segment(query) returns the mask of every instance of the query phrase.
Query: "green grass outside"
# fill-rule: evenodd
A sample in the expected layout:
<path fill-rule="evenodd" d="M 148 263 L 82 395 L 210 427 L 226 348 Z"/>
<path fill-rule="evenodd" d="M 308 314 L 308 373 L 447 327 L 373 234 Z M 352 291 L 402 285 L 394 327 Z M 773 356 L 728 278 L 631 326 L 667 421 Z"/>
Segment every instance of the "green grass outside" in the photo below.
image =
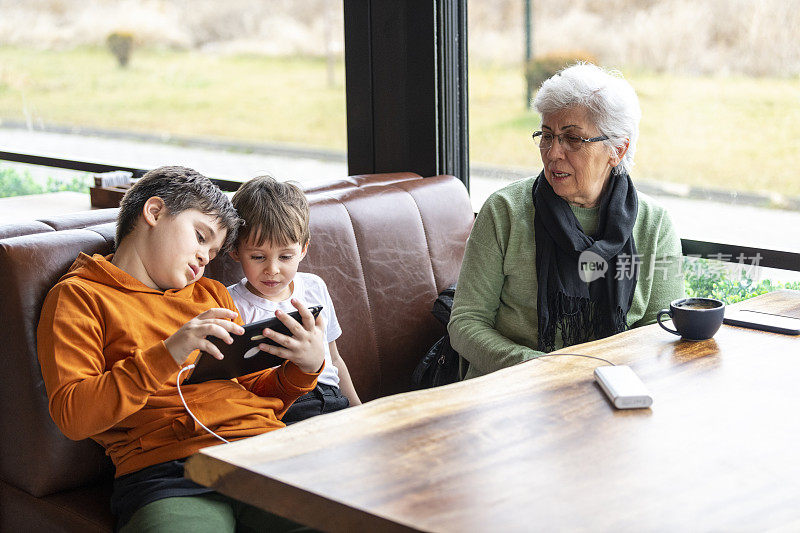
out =
<path fill-rule="evenodd" d="M 308 58 L 277 58 L 253 55 L 221 56 L 189 51 L 136 49 L 128 69 L 119 69 L 113 57 L 102 47 L 49 52 L 0 46 L 0 118 L 22 120 L 28 117 L 53 124 L 72 124 L 143 132 L 220 138 L 269 143 L 289 143 L 344 151 L 347 146 L 343 63 L 335 65 L 335 85 L 328 87 L 325 60 Z M 800 194 L 800 79 L 725 77 L 688 77 L 631 71 L 624 73 L 640 95 L 643 116 L 634 177 L 642 179 L 715 188 Z M 520 69 L 474 64 L 470 65 L 470 153 L 472 162 L 538 169 L 541 161 L 529 137 L 540 117 L 524 108 L 524 80 Z"/>
<path fill-rule="evenodd" d="M 283 142 L 346 150 L 344 76 L 342 63 L 336 66 L 336 85 L 327 88 L 325 61 L 305 58 L 273 58 L 253 55 L 225 57 L 202 53 L 165 50 L 134 50 L 129 68 L 121 69 L 108 51 L 102 48 L 83 48 L 59 52 L 0 47 L 0 118 L 24 120 L 27 111 L 35 121 L 39 118 L 51 124 L 71 124 L 160 134 L 217 137 L 255 142 Z"/>
<path fill-rule="evenodd" d="M 752 191 L 767 191 L 800 196 L 800 79 L 725 77 L 693 77 L 634 72 L 625 72 L 626 77 L 638 92 L 643 115 L 633 177 L 650 181 L 678 183 L 703 187 Z M 541 123 L 537 113 L 524 110 L 524 79 L 516 71 L 506 68 L 470 65 L 470 153 L 472 161 L 540 168 L 541 160 L 529 136 Z"/>

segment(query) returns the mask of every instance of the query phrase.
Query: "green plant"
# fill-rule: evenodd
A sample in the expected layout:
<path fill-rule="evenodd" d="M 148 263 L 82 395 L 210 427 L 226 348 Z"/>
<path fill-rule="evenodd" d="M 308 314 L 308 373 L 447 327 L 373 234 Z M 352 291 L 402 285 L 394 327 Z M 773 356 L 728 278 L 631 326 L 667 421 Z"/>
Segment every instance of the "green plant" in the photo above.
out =
<path fill-rule="evenodd" d="M 768 279 L 756 282 L 744 272 L 732 273 L 716 261 L 684 257 L 684 279 L 686 295 L 690 297 L 709 297 L 721 300 L 728 304 L 732 304 L 752 297 L 782 289 L 800 290 L 800 282 L 774 282 Z"/>
<path fill-rule="evenodd" d="M 546 80 L 551 77 L 564 68 L 579 61 L 588 62 L 597 64 L 597 59 L 587 52 L 581 51 L 561 51 L 547 54 L 535 57 L 526 64 L 525 72 L 526 82 L 529 88 L 536 89 Z"/>
<path fill-rule="evenodd" d="M 120 67 L 122 68 L 126 67 L 129 61 L 131 52 L 133 45 L 133 35 L 127 32 L 118 32 L 120 31 L 109 34 L 106 40 L 107 46 L 118 62 Z"/>
<path fill-rule="evenodd" d="M 6 197 L 35 194 L 44 193 L 42 185 L 33 180 L 29 173 L 23 174 L 9 168 L 4 169 L 0 169 L 0 197 Z"/>
<path fill-rule="evenodd" d="M 90 184 L 89 175 L 81 175 L 79 176 L 74 176 L 68 179 L 64 180 L 48 177 L 45 187 L 45 192 L 59 192 L 63 191 L 88 193 Z"/>
<path fill-rule="evenodd" d="M 41 194 L 45 193 L 65 191 L 84 192 L 88 192 L 89 180 L 87 175 L 74 176 L 65 180 L 48 177 L 45 184 L 38 182 L 27 172 L 22 173 L 12 168 L 0 168 L 0 197 L 6 197 Z"/>

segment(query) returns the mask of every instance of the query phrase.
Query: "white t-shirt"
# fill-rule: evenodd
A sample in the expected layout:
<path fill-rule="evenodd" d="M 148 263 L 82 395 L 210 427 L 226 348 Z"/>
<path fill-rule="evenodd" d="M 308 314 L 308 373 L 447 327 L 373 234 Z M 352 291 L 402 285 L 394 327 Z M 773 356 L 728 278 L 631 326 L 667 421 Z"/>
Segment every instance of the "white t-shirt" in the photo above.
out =
<path fill-rule="evenodd" d="M 324 334 L 325 367 L 318 378 L 317 382 L 338 387 L 339 383 L 338 369 L 332 364 L 329 343 L 336 340 L 340 336 L 342 331 L 337 319 L 332 301 L 324 281 L 319 276 L 309 273 L 297 272 L 293 280 L 293 291 L 290 297 L 280 303 L 255 295 L 246 288 L 247 278 L 242 279 L 239 283 L 229 286 L 228 290 L 236 305 L 245 324 L 274 317 L 277 309 L 287 312 L 297 311 L 290 301 L 292 297 L 302 302 L 309 307 L 319 305 L 323 306 L 321 314 L 326 324 Z"/>

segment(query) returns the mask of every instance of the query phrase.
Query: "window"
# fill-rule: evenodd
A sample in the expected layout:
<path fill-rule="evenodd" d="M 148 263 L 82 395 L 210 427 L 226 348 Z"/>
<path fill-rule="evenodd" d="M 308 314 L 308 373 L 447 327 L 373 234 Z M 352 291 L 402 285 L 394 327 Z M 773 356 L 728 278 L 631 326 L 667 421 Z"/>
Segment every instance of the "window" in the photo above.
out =
<path fill-rule="evenodd" d="M 542 163 L 529 135 L 541 124 L 539 115 L 527 107 L 525 68 L 526 35 L 530 35 L 532 66 L 542 70 L 580 58 L 620 71 L 638 92 L 643 115 L 632 177 L 639 190 L 657 198 L 669 210 L 682 238 L 797 252 L 800 248 L 800 197 L 800 61 L 800 1 L 745 2 L 734 0 L 687 2 L 679 0 L 568 0 L 556 3 L 531 0 L 503 0 L 492 3 L 469 1 L 470 178 L 473 201 L 477 209 L 491 192 L 508 182 L 539 173 Z M 530 34 L 526 33 L 525 5 L 530 7 Z M 800 280 L 795 272 L 779 274 Z"/>
<path fill-rule="evenodd" d="M 346 146 L 342 0 L 307 0 L 303 2 L 232 0 L 222 3 L 211 0 L 163 2 L 82 2 L 78 0 L 36 1 L 5 3 L 0 21 L 0 143 L 5 150 L 49 155 L 70 159 L 112 163 L 144 169 L 166 164 L 184 164 L 214 177 L 243 180 L 265 172 L 283 180 L 346 176 Z M 31 171 L 34 179 L 45 180 L 47 172 Z"/>

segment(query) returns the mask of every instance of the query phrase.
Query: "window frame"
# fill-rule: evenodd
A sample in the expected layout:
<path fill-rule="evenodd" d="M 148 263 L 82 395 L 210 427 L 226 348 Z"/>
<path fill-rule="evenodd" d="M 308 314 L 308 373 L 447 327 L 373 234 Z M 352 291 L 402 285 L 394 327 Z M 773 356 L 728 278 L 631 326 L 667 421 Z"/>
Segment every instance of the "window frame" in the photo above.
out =
<path fill-rule="evenodd" d="M 425 176 L 448 174 L 456 176 L 469 188 L 469 163 L 467 57 L 467 3 L 462 0 L 409 0 L 405 2 L 378 0 L 344 0 L 348 170 L 350 175 L 410 171 Z M 750 257 L 760 254 L 760 266 L 800 272 L 800 253 L 681 238 L 683 254 L 712 258 L 728 257 L 735 263 L 740 254 Z M 117 165 L 49 157 L 37 154 L 0 151 L 0 160 L 98 173 L 119 170 L 132 172 L 135 177 L 141 177 L 147 170 Z M 211 178 L 223 191 L 235 191 L 241 182 Z"/>

